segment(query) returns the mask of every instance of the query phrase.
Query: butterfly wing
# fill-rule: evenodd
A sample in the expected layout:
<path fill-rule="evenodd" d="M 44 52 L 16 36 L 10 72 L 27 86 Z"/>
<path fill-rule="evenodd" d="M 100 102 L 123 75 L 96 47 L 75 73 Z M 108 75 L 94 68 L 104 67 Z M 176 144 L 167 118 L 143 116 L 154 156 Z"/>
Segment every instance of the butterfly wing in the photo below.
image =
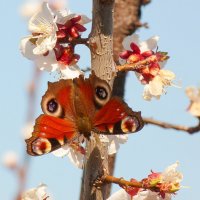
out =
<path fill-rule="evenodd" d="M 27 146 L 27 150 L 28 154 L 35 156 L 46 154 L 59 148 L 63 145 L 72 141 L 79 136 L 79 132 L 76 123 L 75 118 L 76 112 L 73 99 L 74 97 L 74 86 L 72 80 L 61 80 L 54 83 L 48 83 L 48 89 L 42 99 L 41 106 L 44 113 L 37 118 L 35 124 L 33 132 L 31 137 L 26 140 Z"/>
<path fill-rule="evenodd" d="M 136 132 L 142 129 L 144 125 L 140 112 L 136 112 L 132 111 L 132 109 L 128 107 L 128 105 L 119 98 L 117 97 L 113 97 L 98 111 L 96 113 L 94 119 L 94 130 L 100 133 L 101 134 L 123 134 Z"/>
<path fill-rule="evenodd" d="M 26 140 L 27 146 L 27 150 L 28 154 L 35 156 L 37 156 L 45 154 L 55 150 L 59 148 L 63 145 L 72 141 L 77 137 L 79 136 L 79 134 L 74 122 L 72 121 L 59 118 L 43 114 L 38 117 L 35 124 L 33 134 L 32 132 L 32 137 Z"/>

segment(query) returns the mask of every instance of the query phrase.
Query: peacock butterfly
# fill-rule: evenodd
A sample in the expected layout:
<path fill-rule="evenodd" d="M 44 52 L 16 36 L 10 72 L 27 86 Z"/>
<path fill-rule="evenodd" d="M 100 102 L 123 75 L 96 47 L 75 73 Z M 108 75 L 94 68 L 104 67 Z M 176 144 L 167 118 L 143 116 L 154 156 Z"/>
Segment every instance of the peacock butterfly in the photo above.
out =
<path fill-rule="evenodd" d="M 143 121 L 140 112 L 135 112 L 124 102 L 118 97 L 111 97 L 111 89 L 107 82 L 98 78 L 93 72 L 89 78 L 84 78 L 82 74 L 78 78 L 58 81 L 53 83 L 49 82 L 48 85 L 48 89 L 42 98 L 41 105 L 44 114 L 41 114 L 36 120 L 32 136 L 26 140 L 28 154 L 35 156 L 46 154 L 59 148 L 64 144 L 72 142 L 82 134 L 89 139 L 92 130 L 100 134 L 106 134 L 110 135 L 115 134 L 126 134 L 130 132 L 136 132 L 143 128 Z"/>

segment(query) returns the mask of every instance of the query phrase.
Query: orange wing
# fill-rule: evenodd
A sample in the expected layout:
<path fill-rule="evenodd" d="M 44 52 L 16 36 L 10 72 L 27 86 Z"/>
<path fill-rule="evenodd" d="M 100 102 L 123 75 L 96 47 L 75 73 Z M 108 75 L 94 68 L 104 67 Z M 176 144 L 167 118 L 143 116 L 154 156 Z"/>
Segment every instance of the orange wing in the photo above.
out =
<path fill-rule="evenodd" d="M 75 138 L 79 136 L 78 130 L 77 130 L 76 126 L 73 121 L 68 120 L 54 117 L 53 116 L 45 115 L 40 115 L 36 120 L 36 122 L 33 133 L 32 132 L 32 137 L 26 140 L 27 146 L 27 150 L 28 154 L 35 156 L 46 154 L 59 148 L 63 145 L 69 142 L 74 140 Z"/>
<path fill-rule="evenodd" d="M 110 101 L 101 108 L 95 115 L 93 123 L 94 123 L 94 130 L 95 130 L 101 134 L 123 134 L 136 132 L 142 129 L 144 124 L 143 123 L 140 112 L 136 112 L 132 111 L 132 109 L 128 107 L 128 105 L 119 98 L 117 97 L 112 97 Z"/>

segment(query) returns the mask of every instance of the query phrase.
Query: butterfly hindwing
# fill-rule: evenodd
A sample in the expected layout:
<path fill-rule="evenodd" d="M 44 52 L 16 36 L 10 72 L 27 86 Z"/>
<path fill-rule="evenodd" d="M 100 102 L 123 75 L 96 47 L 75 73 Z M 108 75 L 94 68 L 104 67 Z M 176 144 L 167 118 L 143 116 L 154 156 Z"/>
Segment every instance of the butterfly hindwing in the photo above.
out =
<path fill-rule="evenodd" d="M 124 134 L 136 132 L 142 129 L 143 125 L 143 120 L 142 120 L 140 112 L 136 112 L 132 111 L 132 109 L 128 107 L 128 105 L 119 98 L 117 97 L 112 97 L 109 102 L 104 105 L 95 115 L 94 120 L 94 129 L 98 132 L 102 134 Z"/>
<path fill-rule="evenodd" d="M 75 125 L 72 121 L 62 119 L 47 115 L 40 115 L 36 120 L 36 125 L 35 123 L 33 134 L 32 132 L 32 137 L 26 140 L 27 146 L 27 150 L 30 155 L 42 155 L 48 153 L 57 149 L 61 147 L 61 146 L 74 140 L 78 135 Z"/>

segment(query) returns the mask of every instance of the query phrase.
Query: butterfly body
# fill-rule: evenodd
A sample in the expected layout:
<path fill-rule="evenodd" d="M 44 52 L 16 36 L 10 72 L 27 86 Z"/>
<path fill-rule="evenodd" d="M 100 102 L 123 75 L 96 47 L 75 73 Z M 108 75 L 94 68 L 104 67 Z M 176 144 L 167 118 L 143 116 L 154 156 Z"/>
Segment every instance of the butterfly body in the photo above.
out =
<path fill-rule="evenodd" d="M 27 151 L 29 154 L 34 156 L 46 154 L 57 149 L 65 144 L 72 142 L 81 135 L 89 139 L 92 131 L 102 134 L 125 134 L 131 132 L 137 132 L 143 127 L 143 123 L 140 112 L 133 112 L 119 97 L 111 97 L 111 91 L 110 87 L 105 81 L 100 79 L 93 73 L 89 78 L 85 79 L 81 76 L 72 80 L 63 80 L 53 83 L 48 83 L 48 89 L 42 99 L 41 106 L 44 113 L 37 118 L 32 135 L 32 137 L 26 140 L 27 146 Z"/>

